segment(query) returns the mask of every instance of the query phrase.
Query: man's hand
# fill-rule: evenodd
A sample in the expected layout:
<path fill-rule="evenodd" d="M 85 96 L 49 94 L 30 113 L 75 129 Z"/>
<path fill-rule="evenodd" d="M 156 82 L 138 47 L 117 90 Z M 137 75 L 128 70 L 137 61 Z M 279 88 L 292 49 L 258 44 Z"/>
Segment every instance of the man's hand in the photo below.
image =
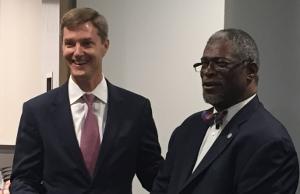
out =
<path fill-rule="evenodd" d="M 3 186 L 3 189 L 0 189 L 0 194 L 9 194 L 10 192 L 9 191 L 10 181 L 9 180 L 5 182 Z"/>

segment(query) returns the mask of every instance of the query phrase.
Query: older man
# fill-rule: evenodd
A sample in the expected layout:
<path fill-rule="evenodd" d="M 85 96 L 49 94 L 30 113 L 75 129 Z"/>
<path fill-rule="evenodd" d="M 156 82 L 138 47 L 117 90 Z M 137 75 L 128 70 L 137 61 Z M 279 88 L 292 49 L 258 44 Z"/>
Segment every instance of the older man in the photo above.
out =
<path fill-rule="evenodd" d="M 276 194 L 293 194 L 297 190 L 299 171 L 297 155 L 291 139 L 285 127 L 266 110 L 259 100 L 257 93 L 259 62 L 258 50 L 256 44 L 249 34 L 241 30 L 235 29 L 226 29 L 217 32 L 210 37 L 204 50 L 201 62 L 194 65 L 196 71 L 200 73 L 202 80 L 203 96 L 205 101 L 212 105 L 211 109 L 195 113 L 188 118 L 174 131 L 170 140 L 166 161 L 161 169 L 154 183 L 152 194 Z"/>

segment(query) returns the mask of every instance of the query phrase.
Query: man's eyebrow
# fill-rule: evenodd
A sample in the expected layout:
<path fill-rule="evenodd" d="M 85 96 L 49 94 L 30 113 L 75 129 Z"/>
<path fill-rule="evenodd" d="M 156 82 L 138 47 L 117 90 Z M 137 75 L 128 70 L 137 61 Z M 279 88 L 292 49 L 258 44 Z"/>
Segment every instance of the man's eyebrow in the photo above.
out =
<path fill-rule="evenodd" d="M 78 41 L 93 41 L 93 39 L 91 38 L 83 38 Z"/>
<path fill-rule="evenodd" d="M 65 38 L 64 41 L 93 41 L 93 39 L 91 38 L 82 38 L 78 40 L 76 40 L 72 38 Z"/>
<path fill-rule="evenodd" d="M 66 38 L 65 40 L 64 38 L 64 42 L 69 42 L 74 40 L 70 38 Z"/>

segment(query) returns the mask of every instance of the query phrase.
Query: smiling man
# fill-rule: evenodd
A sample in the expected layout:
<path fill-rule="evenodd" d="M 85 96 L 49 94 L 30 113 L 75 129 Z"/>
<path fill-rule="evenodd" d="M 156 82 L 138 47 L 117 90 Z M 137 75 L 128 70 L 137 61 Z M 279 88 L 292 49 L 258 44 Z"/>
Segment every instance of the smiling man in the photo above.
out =
<path fill-rule="evenodd" d="M 264 108 L 257 95 L 259 60 L 258 49 L 252 37 L 244 31 L 236 29 L 226 29 L 217 32 L 210 37 L 204 50 L 200 63 L 196 63 L 194 67 L 200 74 L 202 80 L 203 96 L 205 101 L 213 106 L 210 109 L 193 114 L 188 118 L 174 131 L 170 140 L 166 160 L 154 182 L 152 194 L 276 194 L 295 194 L 298 185 L 299 169 L 297 155 L 291 139 L 285 127 Z"/>
<path fill-rule="evenodd" d="M 77 8 L 71 10 L 63 16 L 61 26 L 62 51 L 71 73 L 69 80 L 62 86 L 32 99 L 24 103 L 17 137 L 10 190 L 12 194 L 36 194 L 40 193 L 55 194 L 132 194 L 132 178 L 136 175 L 145 189 L 150 190 L 162 159 L 160 147 L 149 100 L 141 96 L 115 86 L 105 79 L 102 70 L 102 61 L 109 47 L 108 32 L 108 26 L 104 17 L 94 10 L 89 8 Z"/>

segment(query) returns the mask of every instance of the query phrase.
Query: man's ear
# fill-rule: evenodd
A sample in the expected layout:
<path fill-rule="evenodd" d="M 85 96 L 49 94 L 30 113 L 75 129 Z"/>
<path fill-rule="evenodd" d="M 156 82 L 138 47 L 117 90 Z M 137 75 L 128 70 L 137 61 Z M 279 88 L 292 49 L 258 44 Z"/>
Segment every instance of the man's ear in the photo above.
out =
<path fill-rule="evenodd" d="M 104 43 L 104 45 L 106 49 L 107 50 L 108 50 L 110 43 L 109 39 L 106 39 Z"/>
<path fill-rule="evenodd" d="M 259 69 L 257 64 L 253 62 L 249 63 L 247 65 L 247 79 L 250 81 L 254 80 L 252 79 L 256 79 L 258 78 L 257 73 L 258 75 L 258 69 Z"/>
<path fill-rule="evenodd" d="M 102 43 L 104 46 L 104 55 L 102 56 L 105 56 L 109 47 L 110 43 L 109 39 L 106 39 L 102 41 Z"/>

